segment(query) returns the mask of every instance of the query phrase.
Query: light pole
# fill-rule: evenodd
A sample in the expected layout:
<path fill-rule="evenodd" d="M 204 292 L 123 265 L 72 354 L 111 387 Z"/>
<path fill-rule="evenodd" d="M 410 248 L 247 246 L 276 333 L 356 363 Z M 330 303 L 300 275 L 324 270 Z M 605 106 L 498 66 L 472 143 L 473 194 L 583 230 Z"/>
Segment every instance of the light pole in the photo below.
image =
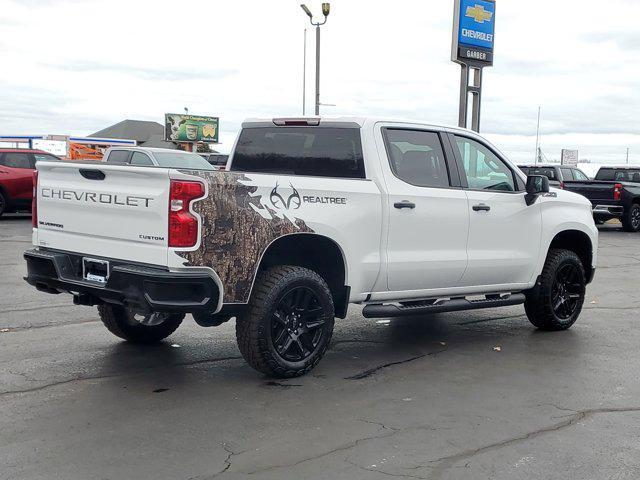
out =
<path fill-rule="evenodd" d="M 301 4 L 301 7 L 309 18 L 312 25 L 316 27 L 316 75 L 315 84 L 316 88 L 315 99 L 315 115 L 319 117 L 320 99 L 320 26 L 325 24 L 330 11 L 330 3 L 322 3 L 322 13 L 324 17 L 324 21 L 320 22 L 314 22 L 312 13 L 305 4 Z"/>

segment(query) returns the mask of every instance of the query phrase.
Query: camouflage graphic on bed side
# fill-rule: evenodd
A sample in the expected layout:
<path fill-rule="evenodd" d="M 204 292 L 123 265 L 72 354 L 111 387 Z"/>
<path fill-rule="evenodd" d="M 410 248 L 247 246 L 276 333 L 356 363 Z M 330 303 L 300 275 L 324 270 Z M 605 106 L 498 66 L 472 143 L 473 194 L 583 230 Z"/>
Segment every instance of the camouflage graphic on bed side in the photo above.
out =
<path fill-rule="evenodd" d="M 244 303 L 248 301 L 253 279 L 263 252 L 272 241 L 284 235 L 295 233 L 315 233 L 301 219 L 288 217 L 261 202 L 260 195 L 256 194 L 258 187 L 249 185 L 253 182 L 246 174 L 227 172 L 181 171 L 186 174 L 202 177 L 209 184 L 209 194 L 207 198 L 194 203 L 193 210 L 202 216 L 202 235 L 200 248 L 195 251 L 178 253 L 187 261 L 185 265 L 211 267 L 217 274 L 222 282 L 224 294 L 224 303 Z"/>

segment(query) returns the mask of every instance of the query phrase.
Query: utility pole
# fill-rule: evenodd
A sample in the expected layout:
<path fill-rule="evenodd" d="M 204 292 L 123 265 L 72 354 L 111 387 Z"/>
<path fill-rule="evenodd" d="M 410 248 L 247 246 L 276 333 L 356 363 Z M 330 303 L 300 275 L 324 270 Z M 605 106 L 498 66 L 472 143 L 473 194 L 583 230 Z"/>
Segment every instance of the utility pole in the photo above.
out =
<path fill-rule="evenodd" d="M 306 46 L 307 30 L 305 27 L 304 31 L 303 52 L 303 78 L 302 83 L 303 81 L 302 90 L 302 113 L 304 117 L 306 114 Z"/>
<path fill-rule="evenodd" d="M 628 166 L 629 162 L 629 149 L 630 151 L 629 147 L 627 147 L 626 152 L 626 163 Z"/>
<path fill-rule="evenodd" d="M 316 27 L 316 71 L 315 86 L 316 90 L 315 95 L 315 115 L 320 116 L 320 26 L 325 24 L 330 11 L 330 3 L 322 3 L 322 13 L 324 17 L 324 21 L 320 22 L 314 22 L 312 13 L 305 4 L 301 4 L 301 7 L 309 18 L 312 25 Z"/>
<path fill-rule="evenodd" d="M 541 106 L 539 106 L 538 111 L 537 123 L 536 138 L 536 147 L 535 152 L 534 165 L 538 165 L 537 164 L 539 156 L 539 136 L 540 124 Z"/>

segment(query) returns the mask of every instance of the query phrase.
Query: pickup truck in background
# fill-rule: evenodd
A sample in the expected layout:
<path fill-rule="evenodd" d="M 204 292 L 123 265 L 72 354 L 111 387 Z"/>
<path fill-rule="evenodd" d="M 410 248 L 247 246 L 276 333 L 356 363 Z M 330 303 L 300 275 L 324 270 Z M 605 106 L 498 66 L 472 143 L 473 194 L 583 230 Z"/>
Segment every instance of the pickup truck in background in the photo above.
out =
<path fill-rule="evenodd" d="M 549 180 L 550 186 L 562 189 L 564 188 L 564 182 L 576 180 L 581 181 L 588 181 L 589 177 L 577 167 L 567 165 L 549 164 L 539 164 L 537 165 L 519 165 L 519 168 L 527 175 L 545 175 Z"/>
<path fill-rule="evenodd" d="M 330 342 L 336 317 L 345 319 L 349 304 L 362 304 L 365 318 L 416 315 L 523 304 L 531 324 L 545 330 L 569 329 L 581 312 L 586 286 L 595 274 L 598 234 L 586 198 L 563 190 L 551 191 L 546 176 L 526 176 L 493 146 L 473 131 L 417 123 L 358 118 L 255 119 L 244 123 L 229 162 L 231 172 L 109 164 L 39 163 L 32 249 L 26 252 L 27 282 L 46 294 L 71 293 L 76 304 L 97 306 L 102 321 L 113 334 L 133 342 L 158 342 L 177 329 L 187 312 L 202 326 L 216 326 L 234 317 L 238 346 L 248 364 L 269 376 L 290 377 L 307 373 L 320 361 Z"/>
<path fill-rule="evenodd" d="M 640 232 L 640 167 L 601 167 L 597 173 L 594 180 L 580 181 L 564 181 L 564 189 L 584 195 L 592 203 L 594 219 L 598 223 L 603 223 L 611 219 L 616 218 L 620 220 L 625 231 L 632 232 Z"/>

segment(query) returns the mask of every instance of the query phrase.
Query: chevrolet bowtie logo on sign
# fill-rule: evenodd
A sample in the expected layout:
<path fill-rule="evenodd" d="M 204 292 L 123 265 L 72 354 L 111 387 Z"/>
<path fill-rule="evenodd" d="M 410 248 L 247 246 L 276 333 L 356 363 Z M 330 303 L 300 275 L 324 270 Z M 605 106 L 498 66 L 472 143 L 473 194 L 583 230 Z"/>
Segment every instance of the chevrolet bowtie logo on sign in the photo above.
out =
<path fill-rule="evenodd" d="M 486 21 L 490 21 L 492 19 L 493 13 L 485 10 L 483 6 L 477 4 L 472 7 L 467 7 L 465 15 L 467 17 L 473 18 L 477 22 L 482 24 Z"/>

